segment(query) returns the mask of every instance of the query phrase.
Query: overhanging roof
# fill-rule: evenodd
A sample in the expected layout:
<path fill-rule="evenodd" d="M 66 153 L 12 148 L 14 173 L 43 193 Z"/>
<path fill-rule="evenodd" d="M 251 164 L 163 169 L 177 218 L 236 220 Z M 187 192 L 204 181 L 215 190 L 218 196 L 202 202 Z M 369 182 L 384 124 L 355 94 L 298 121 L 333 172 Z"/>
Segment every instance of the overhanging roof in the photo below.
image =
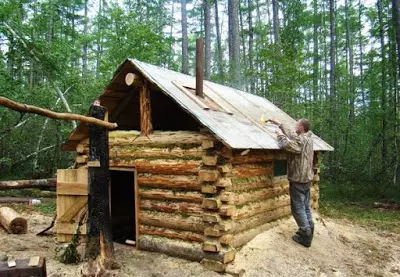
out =
<path fill-rule="evenodd" d="M 176 85 L 177 82 L 188 86 L 195 87 L 195 79 L 194 77 L 135 60 L 127 59 L 119 68 L 116 73 L 115 77 L 107 87 L 105 91 L 99 99 L 104 100 L 110 93 L 110 89 L 120 73 L 124 76 L 129 72 L 139 72 L 149 81 L 170 97 L 216 136 L 224 143 L 234 149 L 279 149 L 274 128 L 262 125 L 260 121 L 262 114 L 265 119 L 273 118 L 278 120 L 290 128 L 295 128 L 296 121 L 272 103 L 264 98 L 229 87 L 221 85 L 208 81 L 204 81 L 204 91 L 207 97 L 225 110 L 230 112 L 217 111 L 210 109 L 206 110 L 197 103 Z M 81 139 L 87 135 L 87 128 L 81 124 L 71 135 L 64 149 L 68 150 L 72 150 L 74 145 Z M 333 151 L 333 147 L 314 134 L 314 151 Z M 108 101 L 102 101 L 111 114 L 113 109 L 118 105 L 118 101 L 114 101 L 112 104 Z M 120 82 L 119 87 L 125 85 Z M 118 99 L 118 95 L 113 97 Z"/>

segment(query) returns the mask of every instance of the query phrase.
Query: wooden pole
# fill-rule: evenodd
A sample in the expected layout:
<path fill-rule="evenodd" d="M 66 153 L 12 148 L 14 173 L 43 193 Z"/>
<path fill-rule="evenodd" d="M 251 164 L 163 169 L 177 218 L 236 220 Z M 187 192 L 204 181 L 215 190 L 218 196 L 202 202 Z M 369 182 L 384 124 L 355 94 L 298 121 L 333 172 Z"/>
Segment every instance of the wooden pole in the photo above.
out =
<path fill-rule="evenodd" d="M 67 113 L 59 113 L 55 112 L 45 109 L 34 106 L 23 104 L 18 103 L 11 100 L 7 98 L 0 96 L 0 106 L 3 106 L 13 110 L 25 113 L 31 113 L 36 114 L 50 118 L 54 119 L 65 120 L 77 120 L 84 123 L 93 124 L 104 127 L 109 129 L 113 129 L 117 127 L 117 123 L 111 123 L 91 117 L 89 117 L 77 114 Z"/>
<path fill-rule="evenodd" d="M 150 91 L 148 87 L 148 84 L 145 82 L 140 91 L 140 117 L 141 131 L 143 135 L 148 136 L 153 131 L 151 115 Z"/>
<path fill-rule="evenodd" d="M 47 188 L 56 187 L 56 179 L 35 179 L 31 180 L 22 180 L 4 181 L 0 181 L 0 190 L 13 189 L 35 188 Z"/>
<path fill-rule="evenodd" d="M 204 98 L 203 88 L 204 72 L 203 51 L 204 53 L 204 41 L 201 39 L 197 39 L 196 42 L 196 95 L 199 97 Z"/>
<path fill-rule="evenodd" d="M 86 245 L 86 257 L 92 261 L 97 260 L 104 269 L 109 269 L 113 266 L 114 260 L 114 251 L 112 233 L 112 228 L 109 210 L 109 192 L 108 188 L 110 176 L 109 175 L 109 154 L 108 129 L 94 125 L 89 125 L 89 147 L 88 178 L 88 215 Z M 100 120 L 104 120 L 106 110 L 104 107 L 92 105 L 90 111 L 90 115 Z"/>

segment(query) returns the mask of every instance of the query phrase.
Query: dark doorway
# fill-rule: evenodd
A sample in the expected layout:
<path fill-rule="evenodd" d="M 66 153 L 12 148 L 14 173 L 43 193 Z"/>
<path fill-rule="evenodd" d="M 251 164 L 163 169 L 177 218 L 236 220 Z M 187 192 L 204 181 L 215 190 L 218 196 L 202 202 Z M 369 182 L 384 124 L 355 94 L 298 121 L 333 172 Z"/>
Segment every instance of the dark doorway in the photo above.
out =
<path fill-rule="evenodd" d="M 113 241 L 120 243 L 125 243 L 126 240 L 136 241 L 135 204 L 135 172 L 133 171 L 110 170 L 110 202 L 113 236 Z"/>

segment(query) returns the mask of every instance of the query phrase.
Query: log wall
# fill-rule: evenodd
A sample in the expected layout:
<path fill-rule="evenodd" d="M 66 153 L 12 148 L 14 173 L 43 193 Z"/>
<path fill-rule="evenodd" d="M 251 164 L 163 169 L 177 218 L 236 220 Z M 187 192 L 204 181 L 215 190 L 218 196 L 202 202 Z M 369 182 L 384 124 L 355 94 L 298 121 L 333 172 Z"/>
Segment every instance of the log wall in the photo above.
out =
<path fill-rule="evenodd" d="M 138 244 L 141 249 L 161 252 L 194 260 L 203 260 L 203 264 L 213 267 L 223 268 L 235 258 L 236 248 L 242 246 L 260 233 L 276 225 L 279 220 L 290 215 L 289 183 L 286 176 L 274 176 L 274 159 L 287 159 L 286 155 L 281 152 L 255 150 L 232 151 L 208 135 L 191 132 L 155 132 L 147 137 L 133 131 L 110 132 L 110 167 L 135 167 L 137 171 L 137 181 L 139 188 L 139 233 Z M 85 166 L 89 143 L 84 139 L 77 147 L 77 167 Z M 312 206 L 317 209 L 319 194 L 318 184 L 319 178 L 319 170 L 315 169 L 315 177 L 312 188 Z M 157 245 L 162 240 L 163 246 Z"/>

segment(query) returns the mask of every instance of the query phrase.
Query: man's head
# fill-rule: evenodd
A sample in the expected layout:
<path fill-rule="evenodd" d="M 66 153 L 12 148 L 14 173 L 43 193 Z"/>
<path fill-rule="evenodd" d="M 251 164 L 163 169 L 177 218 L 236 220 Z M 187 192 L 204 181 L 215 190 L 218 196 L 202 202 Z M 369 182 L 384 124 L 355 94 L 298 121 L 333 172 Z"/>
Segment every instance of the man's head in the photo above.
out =
<path fill-rule="evenodd" d="M 296 127 L 296 133 L 300 135 L 300 134 L 308 132 L 310 128 L 310 123 L 308 119 L 303 119 L 305 118 L 298 120 Z"/>

